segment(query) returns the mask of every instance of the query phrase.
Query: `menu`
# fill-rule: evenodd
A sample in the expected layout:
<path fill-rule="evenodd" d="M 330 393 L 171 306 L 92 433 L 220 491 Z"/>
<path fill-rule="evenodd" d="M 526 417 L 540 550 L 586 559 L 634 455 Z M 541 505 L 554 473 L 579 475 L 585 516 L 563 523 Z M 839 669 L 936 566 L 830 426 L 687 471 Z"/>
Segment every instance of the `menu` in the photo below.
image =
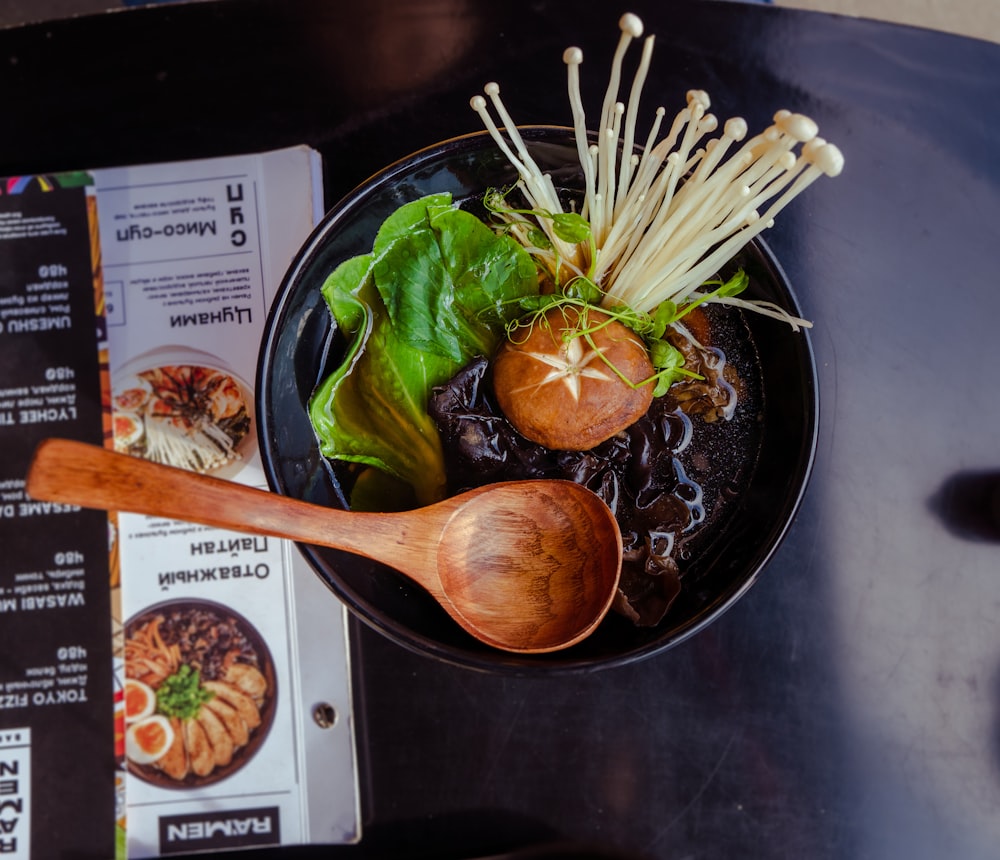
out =
<path fill-rule="evenodd" d="M 25 468 L 38 441 L 53 434 L 100 444 L 106 439 L 106 353 L 94 190 L 86 175 L 9 178 L 0 185 L 0 394 L 0 626 L 0 855 L 17 858 L 66 856 L 75 846 L 112 849 L 114 805 L 111 656 L 107 517 L 101 512 L 30 500 L 24 490 Z"/>
<path fill-rule="evenodd" d="M 55 194 L 45 211 L 25 208 L 0 226 L 29 221 L 35 230 L 51 229 L 50 218 L 100 240 L 81 245 L 82 262 L 55 254 L 51 243 L 39 261 L 14 244 L 22 278 L 0 295 L 5 330 L 0 347 L 17 358 L 16 373 L 0 386 L 0 423 L 8 400 L 13 455 L 0 477 L 6 513 L 0 523 L 18 548 L 18 565 L 0 567 L 0 636 L 4 645 L 0 694 L 57 698 L 61 713 L 44 722 L 18 706 L 0 712 L 0 853 L 8 853 L 3 834 L 19 829 L 18 857 L 48 857 L 86 845 L 96 855 L 124 857 L 147 857 L 263 845 L 352 842 L 361 836 L 345 610 L 322 585 L 290 542 L 138 514 L 69 510 L 23 498 L 23 476 L 31 451 L 41 438 L 55 434 L 100 442 L 130 455 L 262 488 L 266 485 L 257 444 L 253 380 L 264 323 L 284 270 L 323 212 L 319 156 L 304 146 L 260 154 L 92 171 L 93 184 L 76 187 L 62 210 L 55 210 Z M 4 813 L 4 778 L 6 772 L 21 779 L 21 818 Z M 57 841 L 55 822 L 87 822 L 92 835 Z M 24 611 L 42 599 L 58 637 L 38 636 L 38 614 Z M 62 283 L 78 270 L 92 276 L 89 291 Z M 61 795 L 74 774 L 88 805 Z M 59 614 L 73 609 L 86 629 L 76 636 Z M 29 348 L 11 341 L 11 325 L 31 336 Z M 69 313 L 79 333 L 72 344 L 64 335 Z M 19 636 L 8 626 L 5 611 L 26 628 Z M 49 781 L 60 789 L 55 804 L 44 793 Z M 78 225 L 69 218 L 74 205 L 84 213 Z"/>

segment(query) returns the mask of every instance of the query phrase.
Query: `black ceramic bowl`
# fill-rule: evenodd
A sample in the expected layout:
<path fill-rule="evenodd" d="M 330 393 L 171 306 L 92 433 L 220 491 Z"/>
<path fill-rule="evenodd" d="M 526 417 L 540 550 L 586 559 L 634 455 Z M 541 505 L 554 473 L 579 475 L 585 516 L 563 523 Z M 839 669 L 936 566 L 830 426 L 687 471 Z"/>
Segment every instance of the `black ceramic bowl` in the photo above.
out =
<path fill-rule="evenodd" d="M 804 493 L 813 462 L 818 409 L 814 361 L 808 337 L 779 322 L 750 313 L 746 320 L 759 360 L 762 400 L 760 414 L 760 452 L 754 471 L 736 499 L 729 504 L 726 519 L 686 573 L 684 590 L 660 625 L 643 629 L 613 612 L 589 639 L 564 651 L 541 655 L 514 655 L 492 649 L 466 635 L 420 588 L 386 566 L 341 552 L 310 546 L 300 548 L 318 575 L 360 619 L 403 646 L 444 661 L 482 670 L 520 672 L 584 671 L 628 663 L 670 648 L 709 624 L 746 593 L 782 541 Z M 485 190 L 514 183 L 513 169 L 484 132 L 452 139 L 416 153 L 392 165 L 354 190 L 328 213 L 291 265 L 272 309 L 262 344 L 257 380 L 259 445 L 268 481 L 275 492 L 327 506 L 346 507 L 337 468 L 321 455 L 306 409 L 314 388 L 337 364 L 342 347 L 319 289 L 327 276 L 343 259 L 370 252 L 374 236 L 382 221 L 401 204 L 431 193 L 450 192 L 456 202 L 474 207 Z M 522 130 L 534 158 L 565 189 L 581 188 L 572 131 L 562 128 L 535 127 Z M 800 314 L 780 267 L 762 243 L 755 242 L 736 261 L 752 277 L 749 293 Z"/>

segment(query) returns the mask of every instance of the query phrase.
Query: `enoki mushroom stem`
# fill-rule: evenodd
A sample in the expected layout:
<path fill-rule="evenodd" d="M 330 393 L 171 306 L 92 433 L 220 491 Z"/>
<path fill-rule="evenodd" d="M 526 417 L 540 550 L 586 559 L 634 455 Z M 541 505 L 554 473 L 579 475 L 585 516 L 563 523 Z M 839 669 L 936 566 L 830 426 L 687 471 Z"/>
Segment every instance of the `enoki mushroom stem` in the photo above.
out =
<path fill-rule="evenodd" d="M 585 183 L 581 214 L 591 222 L 592 242 L 568 243 L 555 234 L 551 217 L 535 217 L 553 247 L 553 257 L 575 270 L 587 272 L 604 294 L 603 307 L 623 305 L 649 313 L 666 300 L 678 304 L 698 298 L 701 285 L 757 235 L 772 225 L 777 214 L 821 175 L 837 176 L 845 163 L 839 148 L 819 137 L 817 124 L 811 118 L 782 109 L 774 114 L 772 125 L 748 140 L 746 121 L 736 116 L 723 123 L 721 135 L 705 140 L 720 127 L 705 91 L 691 90 L 663 138 L 658 135 L 667 110 L 658 106 L 646 142 L 636 150 L 636 129 L 641 94 L 650 66 L 654 39 L 646 36 L 625 104 L 618 100 L 624 59 L 632 42 L 643 35 L 643 22 L 630 12 L 619 19 L 620 37 L 613 60 L 594 143 L 590 138 L 580 88 L 581 49 L 572 46 L 563 53 L 577 152 Z M 492 137 L 519 174 L 517 185 L 531 208 L 541 213 L 564 213 L 562 203 L 549 175 L 543 173 L 531 157 L 501 99 L 497 83 L 486 85 L 488 100 L 477 94 L 470 102 Z M 783 318 L 795 327 L 810 325 L 773 305 L 721 296 L 709 298 Z M 524 222 L 511 217 L 512 232 L 528 245 Z M 494 122 L 489 104 L 500 120 Z"/>

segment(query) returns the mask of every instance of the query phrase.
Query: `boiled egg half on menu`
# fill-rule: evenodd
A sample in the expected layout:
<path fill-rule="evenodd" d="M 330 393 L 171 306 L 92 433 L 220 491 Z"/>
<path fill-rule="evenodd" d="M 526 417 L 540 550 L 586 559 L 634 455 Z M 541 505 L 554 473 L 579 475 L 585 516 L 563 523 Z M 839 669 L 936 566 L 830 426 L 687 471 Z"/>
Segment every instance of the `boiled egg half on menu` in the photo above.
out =
<path fill-rule="evenodd" d="M 156 761 L 164 755 L 170 747 L 174 738 L 174 731 L 166 717 L 159 715 L 152 715 L 130 725 L 126 733 L 126 754 L 129 759 L 137 764 L 150 764 Z"/>
<path fill-rule="evenodd" d="M 134 679 L 126 678 L 124 689 L 125 720 L 130 723 L 139 721 L 153 714 L 156 704 L 156 697 L 155 692 L 149 685 Z"/>

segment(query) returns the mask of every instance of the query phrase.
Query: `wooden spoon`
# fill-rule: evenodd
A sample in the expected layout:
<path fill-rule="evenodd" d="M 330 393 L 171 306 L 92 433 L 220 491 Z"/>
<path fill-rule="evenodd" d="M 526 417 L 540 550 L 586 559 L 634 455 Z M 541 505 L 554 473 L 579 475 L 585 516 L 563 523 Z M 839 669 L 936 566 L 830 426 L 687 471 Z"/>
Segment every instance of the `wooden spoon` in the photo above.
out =
<path fill-rule="evenodd" d="M 425 588 L 463 628 L 482 642 L 512 652 L 535 653 L 559 650 L 580 641 L 594 630 L 611 606 L 621 572 L 622 542 L 618 525 L 608 506 L 588 489 L 567 480 L 534 480 L 492 484 L 418 510 L 388 514 L 343 511 L 303 502 L 269 492 L 64 439 L 47 439 L 37 448 L 25 485 L 32 498 L 97 508 L 149 514 L 346 550 L 395 567 Z"/>

